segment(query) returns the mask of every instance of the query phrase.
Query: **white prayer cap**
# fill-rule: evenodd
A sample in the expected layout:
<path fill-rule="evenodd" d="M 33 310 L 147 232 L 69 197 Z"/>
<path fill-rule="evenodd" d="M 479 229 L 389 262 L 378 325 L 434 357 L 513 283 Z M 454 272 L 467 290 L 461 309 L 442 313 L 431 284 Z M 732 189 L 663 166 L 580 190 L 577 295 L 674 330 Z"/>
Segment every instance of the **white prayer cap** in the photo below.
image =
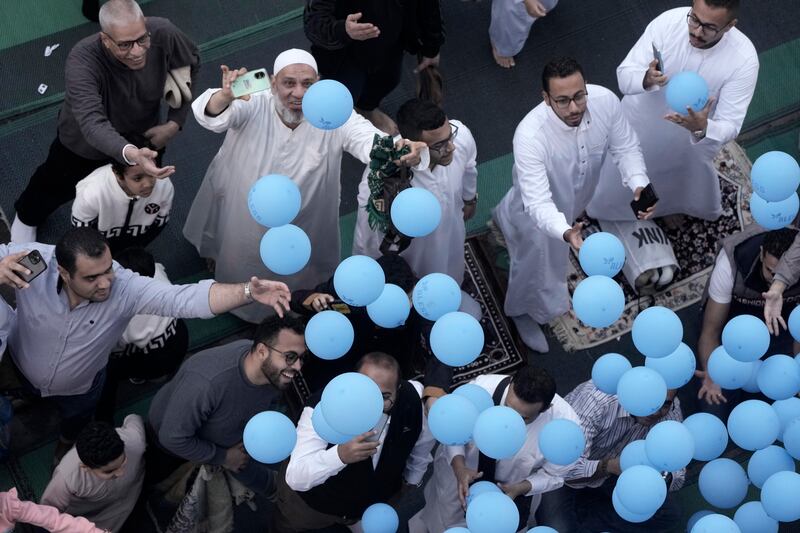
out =
<path fill-rule="evenodd" d="M 281 70 L 286 67 L 293 64 L 302 64 L 310 66 L 318 74 L 317 64 L 313 56 L 308 52 L 304 50 L 293 48 L 280 53 L 275 60 L 273 70 L 273 75 L 276 75 Z"/>

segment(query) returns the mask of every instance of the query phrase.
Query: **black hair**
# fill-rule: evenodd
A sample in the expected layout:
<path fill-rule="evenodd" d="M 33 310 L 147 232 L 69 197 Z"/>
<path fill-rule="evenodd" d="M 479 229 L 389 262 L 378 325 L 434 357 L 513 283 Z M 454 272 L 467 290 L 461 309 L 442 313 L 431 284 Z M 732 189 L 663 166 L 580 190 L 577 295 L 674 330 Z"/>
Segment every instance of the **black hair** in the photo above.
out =
<path fill-rule="evenodd" d="M 397 254 L 389 254 L 379 257 L 377 261 L 384 271 L 386 283 L 396 284 L 407 293 L 411 291 L 418 280 L 415 274 L 406 260 Z"/>
<path fill-rule="evenodd" d="M 414 98 L 403 103 L 397 113 L 397 124 L 399 132 L 404 138 L 416 141 L 420 140 L 422 131 L 427 130 L 434 130 L 443 126 L 447 120 L 446 114 L 439 106 L 431 101 Z"/>
<path fill-rule="evenodd" d="M 516 372 L 513 377 L 511 382 L 514 392 L 519 399 L 529 404 L 533 404 L 538 402 L 542 402 L 542 411 L 546 410 L 550 405 L 556 393 L 556 385 L 554 379 L 545 369 L 532 366 L 525 366 Z"/>
<path fill-rule="evenodd" d="M 155 260 L 152 254 L 142 247 L 129 247 L 118 252 L 114 255 L 114 259 L 122 266 L 137 273 L 142 276 L 150 277 L 154 277 L 155 273 Z"/>
<path fill-rule="evenodd" d="M 369 364 L 387 370 L 391 371 L 397 375 L 398 385 L 401 378 L 401 370 L 398 361 L 392 356 L 386 353 L 377 351 L 368 353 L 361 357 L 356 364 L 355 371 L 358 372 L 362 369 L 364 365 Z"/>
<path fill-rule="evenodd" d="M 117 161 L 113 161 L 111 164 L 112 171 L 114 172 L 115 176 L 120 179 L 124 179 L 124 176 L 127 168 L 129 168 L 129 165 Z"/>
<path fill-rule="evenodd" d="M 69 229 L 56 244 L 55 253 L 58 265 L 67 270 L 71 277 L 75 273 L 77 256 L 82 255 L 92 258 L 100 258 L 109 246 L 105 238 L 97 229 L 90 227 L 79 227 Z"/>
<path fill-rule="evenodd" d="M 549 93 L 549 80 L 553 78 L 565 78 L 577 72 L 584 76 L 582 66 L 573 57 L 560 57 L 550 60 L 545 66 L 542 73 L 542 87 L 544 91 Z"/>
<path fill-rule="evenodd" d="M 305 330 L 305 322 L 301 319 L 288 314 L 281 318 L 275 315 L 266 318 L 257 326 L 254 334 L 251 352 L 256 350 L 258 344 L 273 345 L 281 330 L 288 329 L 299 335 L 303 335 Z"/>
<path fill-rule="evenodd" d="M 432 65 L 418 72 L 417 79 L 417 89 L 416 94 L 419 99 L 430 101 L 441 107 L 444 96 L 444 86 L 443 77 L 437 66 Z"/>
<path fill-rule="evenodd" d="M 89 468 L 102 468 L 120 457 L 124 452 L 124 443 L 112 425 L 102 421 L 92 421 L 81 432 L 77 438 L 75 446 L 80 461 Z"/>
<path fill-rule="evenodd" d="M 740 2 L 739 0 L 702 0 L 707 6 L 714 8 L 723 8 L 727 10 L 732 20 L 738 17 Z"/>
<path fill-rule="evenodd" d="M 762 243 L 762 247 L 763 251 L 779 259 L 791 246 L 799 230 L 788 228 L 782 228 L 780 229 L 767 232 Z"/>

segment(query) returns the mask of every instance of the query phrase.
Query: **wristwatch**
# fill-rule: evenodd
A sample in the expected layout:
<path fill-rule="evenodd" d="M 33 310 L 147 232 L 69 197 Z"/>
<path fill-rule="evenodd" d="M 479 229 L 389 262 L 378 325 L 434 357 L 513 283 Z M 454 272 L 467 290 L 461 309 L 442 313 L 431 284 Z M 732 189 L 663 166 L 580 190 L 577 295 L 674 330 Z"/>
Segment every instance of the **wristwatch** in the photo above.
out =
<path fill-rule="evenodd" d="M 251 282 L 247 281 L 244 285 L 244 293 L 245 299 L 249 302 L 255 301 L 254 300 L 251 290 Z"/>
<path fill-rule="evenodd" d="M 705 129 L 700 129 L 702 130 L 697 130 L 692 132 L 692 134 L 697 140 L 701 140 L 706 136 L 706 132 Z"/>

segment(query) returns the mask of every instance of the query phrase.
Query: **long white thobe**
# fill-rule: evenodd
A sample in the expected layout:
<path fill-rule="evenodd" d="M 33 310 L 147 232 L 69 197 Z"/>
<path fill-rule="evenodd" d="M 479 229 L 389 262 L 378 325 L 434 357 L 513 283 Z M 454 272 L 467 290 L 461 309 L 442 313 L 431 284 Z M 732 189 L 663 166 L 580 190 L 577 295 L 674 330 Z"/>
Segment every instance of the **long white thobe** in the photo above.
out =
<path fill-rule="evenodd" d="M 690 8 L 682 7 L 664 12 L 652 21 L 617 69 L 619 87 L 623 95 L 622 110 L 639 137 L 650 177 L 659 199 L 655 214 L 661 216 L 680 213 L 713 221 L 721 215 L 721 196 L 713 160 L 723 145 L 737 137 L 755 89 L 759 67 L 758 55 L 750 40 L 735 27 L 728 31 L 716 45 L 708 49 L 695 48 L 690 44 L 686 18 Z M 661 51 L 665 73 L 670 78 L 683 71 L 697 72 L 708 83 L 709 95 L 717 99 L 710 114 L 705 138 L 699 141 L 686 129 L 662 118 L 673 111 L 666 104 L 666 87 L 653 86 L 646 92 L 641 83 L 653 57 L 652 44 Z M 634 215 L 628 207 L 627 194 L 619 184 L 617 169 L 607 163 L 603 166 L 599 188 L 587 210 L 590 216 L 603 220 L 632 220 Z"/>
<path fill-rule="evenodd" d="M 477 186 L 476 144 L 470 130 L 459 121 L 451 120 L 459 129 L 454 141 L 455 149 L 451 164 L 414 172 L 411 184 L 429 191 L 435 195 L 442 208 L 441 220 L 437 228 L 429 235 L 412 239 L 411 244 L 401 253 L 419 278 L 434 272 L 447 274 L 461 284 L 464 276 L 464 242 L 466 234 L 463 212 L 464 201 L 475 198 Z M 369 169 L 366 169 L 359 187 L 357 221 L 354 234 L 353 254 L 367 255 L 376 258 L 381 255 L 379 248 L 385 234 L 369 228 L 367 207 L 370 194 L 368 180 Z"/>
<path fill-rule="evenodd" d="M 533 25 L 537 18 L 530 15 L 527 11 L 523 0 L 492 0 L 490 25 L 489 30 L 490 40 L 500 56 L 512 57 L 518 54 L 524 46 Z M 548 13 L 556 6 L 559 0 L 540 0 L 542 4 Z"/>
<path fill-rule="evenodd" d="M 191 208 L 183 229 L 184 235 L 197 249 L 200 256 L 216 260 L 215 279 L 220 282 L 241 282 L 255 276 L 284 281 L 291 289 L 310 288 L 330 278 L 340 259 L 339 209 L 340 199 L 341 152 L 345 151 L 367 164 L 375 133 L 385 136 L 355 111 L 344 125 L 334 130 L 320 130 L 304 121 L 293 130 L 282 122 L 274 108 L 271 91 L 254 94 L 249 101 L 236 100 L 217 117 L 205 115 L 205 108 L 210 98 L 218 89 L 209 89 L 193 102 L 192 108 L 199 125 L 216 133 L 227 132 L 221 148 L 211 163 Z M 291 178 L 299 187 L 302 199 L 300 212 L 292 222 L 304 230 L 311 241 L 311 256 L 307 265 L 298 273 L 288 276 L 277 275 L 266 268 L 260 258 L 259 243 L 267 229 L 252 218 L 247 205 L 248 194 L 253 183 L 266 174 L 282 174 Z M 233 311 L 238 317 L 251 322 L 259 322 L 271 311 L 265 306 L 252 304 Z"/>
<path fill-rule="evenodd" d="M 511 458 L 496 461 L 495 481 L 499 483 L 516 483 L 526 480 L 530 482 L 532 489 L 525 496 L 533 496 L 532 511 L 538 506 L 539 495 L 560 488 L 563 484 L 565 474 L 570 471 L 571 465 L 556 465 L 547 461 L 538 447 L 539 433 L 545 424 L 554 419 L 568 419 L 580 425 L 580 420 L 567 402 L 557 394 L 549 407 L 528 425 L 526 439 L 520 450 Z M 440 533 L 451 527 L 465 526 L 465 516 L 458 498 L 457 483 L 451 464 L 453 458 L 460 455 L 464 457 L 466 468 L 478 470 L 479 452 L 473 441 L 464 446 L 440 446 L 435 454 L 433 475 L 424 488 L 425 506 L 409 523 L 411 533 Z M 484 375 L 475 379 L 473 383 L 485 389 L 490 394 L 494 394 L 496 387 L 507 376 L 499 375 Z M 508 389 L 502 395 L 500 405 L 505 405 Z"/>
<path fill-rule="evenodd" d="M 579 127 L 569 127 L 543 102 L 529 112 L 516 129 L 513 142 L 514 164 L 512 171 L 513 185 L 492 213 L 506 240 L 510 258 L 509 280 L 504 312 L 509 316 L 528 315 L 541 325 L 566 312 L 570 306 L 566 280 L 569 245 L 563 240 L 563 235 L 586 207 L 595 191 L 601 167 L 608 153 L 621 170 L 623 184 L 633 190 L 648 184 L 644 161 L 636 135 L 620 111 L 620 100 L 608 89 L 595 85 L 588 85 L 587 110 Z M 632 193 L 628 192 L 625 204 L 629 210 Z"/>

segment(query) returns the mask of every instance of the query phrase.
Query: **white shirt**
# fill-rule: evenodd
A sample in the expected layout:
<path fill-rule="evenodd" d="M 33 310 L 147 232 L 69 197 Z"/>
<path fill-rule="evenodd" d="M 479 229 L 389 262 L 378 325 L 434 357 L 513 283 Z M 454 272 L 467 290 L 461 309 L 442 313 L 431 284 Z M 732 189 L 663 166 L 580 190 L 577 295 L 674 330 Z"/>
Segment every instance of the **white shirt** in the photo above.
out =
<path fill-rule="evenodd" d="M 708 293 L 711 299 L 720 304 L 727 304 L 731 303 L 734 284 L 734 276 L 728 256 L 724 250 L 720 250 L 717 256 L 714 267 L 710 276 Z"/>
<path fill-rule="evenodd" d="M 292 452 L 286 472 L 286 481 L 289 487 L 296 491 L 306 491 L 324 483 L 329 477 L 334 476 L 344 469 L 347 465 L 341 461 L 338 452 L 338 444 L 328 448 L 328 443 L 315 432 L 312 423 L 313 407 L 305 407 L 297 426 L 297 442 Z M 428 466 L 432 461 L 431 451 L 436 441 L 428 428 L 427 419 L 421 401 L 420 406 L 422 414 L 422 428 L 416 443 L 407 460 L 403 477 L 408 484 L 420 485 Z M 377 467 L 386 435 L 392 420 L 390 416 L 380 436 L 377 451 L 372 457 L 373 467 Z M 423 385 L 416 381 L 408 381 L 422 398 Z"/>

